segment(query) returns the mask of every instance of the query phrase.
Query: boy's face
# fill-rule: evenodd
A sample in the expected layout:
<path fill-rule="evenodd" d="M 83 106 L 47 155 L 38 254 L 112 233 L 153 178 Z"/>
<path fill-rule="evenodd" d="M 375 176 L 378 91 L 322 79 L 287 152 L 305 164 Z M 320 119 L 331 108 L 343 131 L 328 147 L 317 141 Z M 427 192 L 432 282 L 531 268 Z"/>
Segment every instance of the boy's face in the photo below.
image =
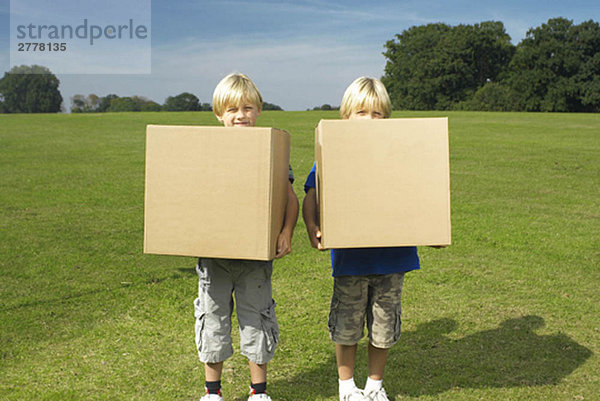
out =
<path fill-rule="evenodd" d="M 384 114 L 381 110 L 375 109 L 370 109 L 363 108 L 355 110 L 349 115 L 348 119 L 382 119 L 384 118 Z"/>
<path fill-rule="evenodd" d="M 258 116 L 261 114 L 256 104 L 243 102 L 237 105 L 230 105 L 226 107 L 222 116 L 217 118 L 223 123 L 225 127 L 254 127 Z"/>

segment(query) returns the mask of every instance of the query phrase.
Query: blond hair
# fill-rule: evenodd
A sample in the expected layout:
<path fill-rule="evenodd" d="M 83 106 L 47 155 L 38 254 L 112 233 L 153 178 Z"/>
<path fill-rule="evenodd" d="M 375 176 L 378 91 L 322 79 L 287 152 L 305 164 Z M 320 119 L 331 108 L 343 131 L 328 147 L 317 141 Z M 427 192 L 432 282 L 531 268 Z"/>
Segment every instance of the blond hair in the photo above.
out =
<path fill-rule="evenodd" d="M 362 109 L 372 110 L 376 109 L 382 112 L 385 119 L 391 117 L 391 102 L 387 90 L 381 81 L 375 78 L 365 77 L 359 77 L 350 84 L 343 95 L 342 102 L 340 108 L 340 117 L 347 120 L 351 114 Z"/>
<path fill-rule="evenodd" d="M 213 110 L 216 116 L 221 117 L 228 106 L 234 105 L 238 105 L 243 102 L 251 103 L 257 106 L 259 111 L 261 111 L 263 102 L 262 97 L 258 89 L 249 77 L 240 73 L 232 73 L 223 78 L 217 85 L 213 94 Z"/>

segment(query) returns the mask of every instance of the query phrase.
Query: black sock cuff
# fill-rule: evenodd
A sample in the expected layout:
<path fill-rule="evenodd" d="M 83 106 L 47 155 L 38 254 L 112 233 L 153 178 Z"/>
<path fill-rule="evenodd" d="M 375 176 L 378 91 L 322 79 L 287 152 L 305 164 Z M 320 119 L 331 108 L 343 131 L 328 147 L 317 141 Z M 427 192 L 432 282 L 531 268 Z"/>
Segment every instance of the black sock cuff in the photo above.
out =
<path fill-rule="evenodd" d="M 217 381 L 211 381 L 213 382 L 206 381 L 205 384 L 206 389 L 208 394 L 220 394 L 221 385 L 221 381 Z"/>
<path fill-rule="evenodd" d="M 261 394 L 266 393 L 267 384 L 268 383 L 265 382 L 261 383 L 251 384 L 251 388 L 253 389 L 254 394 Z"/>

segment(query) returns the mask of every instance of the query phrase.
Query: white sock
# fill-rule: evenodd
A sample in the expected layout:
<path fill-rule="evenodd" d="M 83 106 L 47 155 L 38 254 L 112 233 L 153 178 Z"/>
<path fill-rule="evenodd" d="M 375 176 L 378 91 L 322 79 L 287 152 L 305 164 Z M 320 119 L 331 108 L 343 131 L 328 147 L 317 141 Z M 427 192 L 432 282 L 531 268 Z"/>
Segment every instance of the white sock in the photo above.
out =
<path fill-rule="evenodd" d="M 338 379 L 339 385 L 339 394 L 342 395 L 348 394 L 352 392 L 356 387 L 356 385 L 353 376 L 352 378 L 345 380 Z"/>
<path fill-rule="evenodd" d="M 364 391 L 366 395 L 367 394 L 372 391 L 376 391 L 381 389 L 382 387 L 382 380 L 374 380 L 369 377 L 368 376 Z"/>

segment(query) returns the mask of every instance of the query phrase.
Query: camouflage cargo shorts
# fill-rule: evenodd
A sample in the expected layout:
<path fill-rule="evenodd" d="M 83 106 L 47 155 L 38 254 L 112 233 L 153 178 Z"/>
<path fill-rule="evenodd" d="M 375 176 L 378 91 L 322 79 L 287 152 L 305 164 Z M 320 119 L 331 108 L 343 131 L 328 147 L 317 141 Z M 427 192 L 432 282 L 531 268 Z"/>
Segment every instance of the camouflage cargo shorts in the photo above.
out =
<path fill-rule="evenodd" d="M 333 293 L 328 324 L 331 338 L 336 344 L 353 345 L 359 342 L 362 337 L 366 318 L 366 324 L 370 343 L 377 348 L 390 348 L 399 340 L 401 329 L 401 296 L 405 272 L 385 275 L 353 276 L 343 276 L 335 277 Z"/>
<path fill-rule="evenodd" d="M 199 288 L 198 297 L 194 302 L 196 322 L 195 328 L 197 349 L 201 361 L 207 363 L 215 363 L 223 361 L 233 355 L 233 349 L 231 333 L 232 327 L 232 315 L 234 304 L 233 296 L 235 296 L 235 306 L 239 328 L 241 353 L 254 363 L 259 364 L 267 363 L 273 356 L 278 342 L 279 330 L 275 313 L 275 303 L 272 297 L 271 277 L 272 273 L 272 262 L 247 260 L 201 259 L 196 269 L 199 277 Z"/>

